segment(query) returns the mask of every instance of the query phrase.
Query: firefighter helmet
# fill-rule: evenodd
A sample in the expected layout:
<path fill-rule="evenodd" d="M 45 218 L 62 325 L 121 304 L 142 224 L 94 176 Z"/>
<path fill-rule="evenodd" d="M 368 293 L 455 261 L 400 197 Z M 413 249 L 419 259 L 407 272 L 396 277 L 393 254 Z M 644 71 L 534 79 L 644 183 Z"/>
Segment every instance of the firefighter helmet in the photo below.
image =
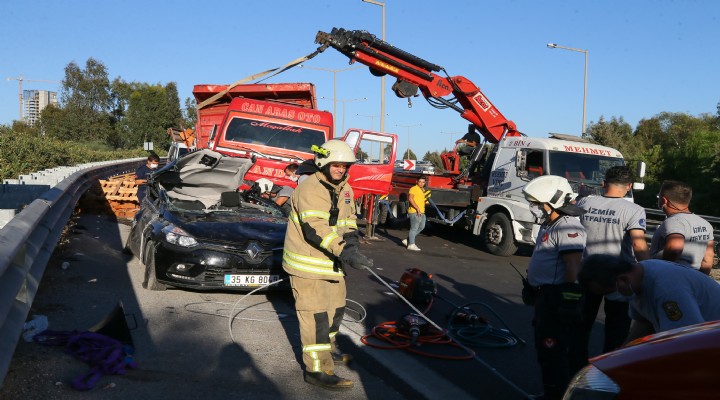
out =
<path fill-rule="evenodd" d="M 344 163 L 351 164 L 356 162 L 355 156 L 349 145 L 341 140 L 333 139 L 324 143 L 321 147 L 313 146 L 312 150 L 315 152 L 315 164 L 318 168 L 322 168 L 326 165 L 332 163 Z"/>
<path fill-rule="evenodd" d="M 570 205 L 571 201 L 578 195 L 573 191 L 567 179 L 559 176 L 549 175 L 545 175 L 536 178 L 529 182 L 522 190 L 525 197 L 528 201 L 548 204 L 554 209 L 558 209 L 565 206 Z"/>

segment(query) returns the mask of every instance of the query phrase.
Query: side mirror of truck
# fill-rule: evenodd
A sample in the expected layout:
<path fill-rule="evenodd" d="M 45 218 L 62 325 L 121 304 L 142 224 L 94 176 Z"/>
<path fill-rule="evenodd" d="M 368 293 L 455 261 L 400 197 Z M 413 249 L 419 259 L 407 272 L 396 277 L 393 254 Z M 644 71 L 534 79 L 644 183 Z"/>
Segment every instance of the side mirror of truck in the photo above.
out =
<path fill-rule="evenodd" d="M 646 163 L 643 161 L 639 161 L 637 167 L 636 176 L 641 179 L 644 178 L 646 171 Z"/>
<path fill-rule="evenodd" d="M 519 171 L 525 171 L 526 167 L 527 154 L 526 153 L 523 149 L 520 149 L 516 150 L 515 160 L 516 170 Z"/>
<path fill-rule="evenodd" d="M 646 173 L 646 163 L 643 161 L 638 161 L 637 166 L 636 173 L 636 177 L 640 179 L 642 181 Z M 644 190 L 645 186 L 646 185 L 642 182 L 634 182 L 633 185 L 633 190 L 635 191 L 639 191 Z"/>

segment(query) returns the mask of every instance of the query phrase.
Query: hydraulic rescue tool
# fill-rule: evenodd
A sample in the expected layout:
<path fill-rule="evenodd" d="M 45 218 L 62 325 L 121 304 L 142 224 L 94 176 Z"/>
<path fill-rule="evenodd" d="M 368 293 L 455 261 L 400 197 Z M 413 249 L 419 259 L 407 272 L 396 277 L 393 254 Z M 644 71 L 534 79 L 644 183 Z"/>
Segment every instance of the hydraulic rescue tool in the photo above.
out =
<path fill-rule="evenodd" d="M 361 341 L 366 345 L 383 349 L 403 349 L 413 353 L 435 358 L 455 360 L 473 359 L 481 364 L 515 391 L 528 399 L 534 398 L 479 357 L 468 345 L 479 347 L 489 347 L 471 340 L 497 333 L 505 336 L 507 343 L 525 342 L 514 334 L 494 311 L 484 303 L 473 302 L 458 306 L 439 296 L 431 275 L 416 268 L 406 270 L 398 284 L 398 289 L 411 296 L 416 303 L 421 300 L 429 303 L 424 312 L 419 310 L 407 297 L 399 292 L 370 268 L 364 268 L 404 302 L 416 313 L 403 316 L 399 322 L 393 321 L 382 323 L 374 327 L 371 335 L 362 336 Z M 426 316 L 435 296 L 455 306 L 448 318 L 450 322 L 449 329 L 444 329 Z M 507 328 L 498 330 L 491 328 L 489 323 L 470 308 L 473 304 L 486 307 Z M 443 355 L 421 350 L 423 344 L 448 345 L 452 348 L 464 350 L 466 354 L 454 355 Z M 473 330 L 469 333 L 452 327 L 452 322 L 458 319 L 458 313 L 462 316 L 462 321 Z M 389 344 L 381 345 L 370 341 L 373 337 Z M 421 320 L 427 322 L 428 327 Z M 482 329 L 478 331 L 478 324 Z"/>

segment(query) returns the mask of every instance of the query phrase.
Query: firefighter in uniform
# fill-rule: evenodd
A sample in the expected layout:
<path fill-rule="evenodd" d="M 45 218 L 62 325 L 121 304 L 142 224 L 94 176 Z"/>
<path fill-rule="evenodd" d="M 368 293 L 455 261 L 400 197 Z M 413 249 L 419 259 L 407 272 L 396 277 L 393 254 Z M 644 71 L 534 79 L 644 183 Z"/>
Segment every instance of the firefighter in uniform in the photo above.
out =
<path fill-rule="evenodd" d="M 602 196 L 588 196 L 577 201 L 576 205 L 587 211 L 581 219 L 587 235 L 587 245 L 583 254 L 583 258 L 598 254 L 620 255 L 631 263 L 649 258 L 648 247 L 645 237 L 646 225 L 646 213 L 644 208 L 624 198 L 632 190 L 633 174 L 628 166 L 613 166 L 606 172 L 603 184 L 604 192 Z M 630 319 L 627 302 L 617 293 L 601 296 L 585 291 L 582 328 L 583 346 L 583 357 L 587 359 L 590 337 L 601 303 L 604 302 L 605 321 L 604 326 L 604 343 L 602 354 L 612 351 L 623 345 L 628 334 L 630 326 Z"/>
<path fill-rule="evenodd" d="M 292 195 L 290 216 L 284 245 L 283 268 L 289 275 L 299 322 L 302 347 L 302 357 L 305 367 L 304 379 L 308 383 L 332 390 L 352 389 L 354 382 L 334 375 L 334 364 L 348 362 L 349 356 L 335 353 L 335 339 L 344 315 L 346 292 L 344 267 L 362 268 L 373 266 L 373 261 L 360 253 L 353 190 L 347 182 L 347 170 L 356 160 L 351 148 L 341 140 L 329 140 L 320 147 L 312 146 L 316 154 L 314 162 L 317 171 L 299 184 Z"/>
<path fill-rule="evenodd" d="M 576 281 L 586 240 L 585 230 L 577 217 L 583 214 L 583 210 L 571 203 L 576 195 L 566 179 L 558 176 L 546 175 L 534 179 L 523 188 L 523 194 L 530 204 L 530 211 L 542 224 L 540 228 L 533 253 L 528 266 L 528 280 L 536 292 L 535 311 L 533 321 L 536 351 L 541 370 L 546 399 L 560 399 L 573 375 L 585 365 L 578 355 L 578 341 L 576 337 L 580 327 L 582 298 L 581 288 Z"/>
<path fill-rule="evenodd" d="M 688 265 L 709 275 L 714 261 L 714 237 L 712 224 L 689 210 L 689 206 L 692 196 L 692 189 L 688 184 L 678 181 L 664 181 L 658 195 L 658 207 L 666 214 L 666 218 L 656 230 L 651 240 L 650 251 L 652 258 L 662 259 Z"/>

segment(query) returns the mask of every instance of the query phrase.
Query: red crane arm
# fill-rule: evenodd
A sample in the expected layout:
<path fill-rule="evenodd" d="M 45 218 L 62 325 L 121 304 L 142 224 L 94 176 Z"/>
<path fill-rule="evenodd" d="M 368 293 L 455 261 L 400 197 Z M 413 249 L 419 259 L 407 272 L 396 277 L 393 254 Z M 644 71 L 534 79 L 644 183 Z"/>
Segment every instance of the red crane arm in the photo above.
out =
<path fill-rule="evenodd" d="M 396 95 L 402 98 L 416 96 L 418 88 L 431 105 L 440 108 L 452 108 L 459 112 L 461 116 L 476 126 L 478 130 L 489 142 L 496 143 L 504 136 L 521 136 L 513 122 L 505 118 L 502 114 L 472 81 L 462 76 L 442 77 L 433 72 L 446 71 L 441 67 L 397 48 L 365 31 L 351 31 L 340 28 L 334 28 L 330 33 L 318 32 L 315 43 L 334 48 L 347 56 L 352 62 L 356 61 L 369 67 L 373 74 L 379 76 L 388 74 L 397 78 L 397 82 L 392 87 Z M 455 98 L 444 98 L 451 95 Z"/>

